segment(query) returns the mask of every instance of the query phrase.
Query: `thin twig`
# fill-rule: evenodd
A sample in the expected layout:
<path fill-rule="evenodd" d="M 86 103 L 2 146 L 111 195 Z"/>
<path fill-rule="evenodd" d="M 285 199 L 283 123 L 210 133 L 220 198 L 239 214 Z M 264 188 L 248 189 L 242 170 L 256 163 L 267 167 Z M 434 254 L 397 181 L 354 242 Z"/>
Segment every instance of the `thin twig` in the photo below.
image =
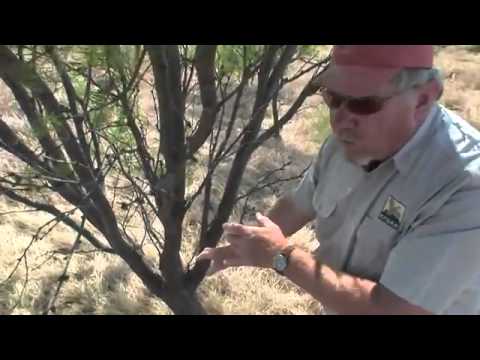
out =
<path fill-rule="evenodd" d="M 54 294 L 47 303 L 47 306 L 42 315 L 48 315 L 50 311 L 55 312 L 55 302 L 64 283 L 68 278 L 67 274 L 70 263 L 74 253 L 76 249 L 79 245 L 81 240 L 82 234 L 79 232 L 75 241 L 68 255 L 67 261 L 65 265 L 64 269 L 61 275 L 59 276 L 56 290 Z M 82 230 L 84 229 L 86 217 L 82 215 L 81 226 Z"/>

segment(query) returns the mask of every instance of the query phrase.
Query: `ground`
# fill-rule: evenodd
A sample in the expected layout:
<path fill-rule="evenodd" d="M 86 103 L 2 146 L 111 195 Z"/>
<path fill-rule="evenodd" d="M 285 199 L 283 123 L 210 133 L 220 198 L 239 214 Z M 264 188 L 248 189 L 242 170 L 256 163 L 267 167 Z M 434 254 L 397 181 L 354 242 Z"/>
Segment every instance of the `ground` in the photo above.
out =
<path fill-rule="evenodd" d="M 49 220 L 50 216 L 35 212 L 25 212 L 25 208 L 0 196 L 0 263 L 0 314 L 38 314 L 43 312 L 56 287 L 58 277 L 63 271 L 69 250 L 77 235 L 62 225 L 58 225 L 44 238 L 34 243 L 27 257 L 28 281 L 24 289 L 26 270 L 25 262 L 21 261 L 17 272 L 5 282 L 38 228 Z M 61 314 L 168 314 L 169 310 L 161 301 L 151 296 L 139 280 L 120 259 L 115 256 L 93 252 L 84 245 L 80 245 L 80 252 L 74 255 L 69 266 L 68 277 L 56 302 L 56 313 Z M 205 304 L 210 313 L 227 314 L 321 314 L 322 306 L 310 296 L 269 270 L 240 268 L 228 270 L 205 280 L 200 289 Z M 328 128 L 326 121 L 326 111 L 318 97 L 314 97 L 308 105 L 282 132 L 282 139 L 273 139 L 255 154 L 249 166 L 247 175 L 254 179 L 256 169 L 272 167 L 293 159 L 295 165 L 289 170 L 293 175 L 305 168 L 316 151 Z M 442 103 L 459 113 L 476 126 L 480 125 L 480 53 L 473 52 L 466 46 L 440 47 L 437 56 L 437 64 L 446 75 L 446 87 Z M 11 96 L 0 88 L 0 113 L 14 121 L 18 131 L 22 130 L 20 115 L 14 105 Z M 315 246 L 313 230 L 307 227 L 293 237 L 296 242 L 309 249 Z M 253 198 L 251 206 L 258 210 L 265 210 L 275 202 L 276 194 L 269 194 L 261 198 Z M 187 222 L 186 237 L 196 236 L 196 219 L 193 213 Z M 17 166 L 10 157 L 0 152 L 0 160 L 4 168 Z M 186 255 L 191 251 L 187 240 L 183 250 Z M 49 201 L 57 201 L 54 196 Z M 148 108 L 151 104 L 143 105 Z"/>

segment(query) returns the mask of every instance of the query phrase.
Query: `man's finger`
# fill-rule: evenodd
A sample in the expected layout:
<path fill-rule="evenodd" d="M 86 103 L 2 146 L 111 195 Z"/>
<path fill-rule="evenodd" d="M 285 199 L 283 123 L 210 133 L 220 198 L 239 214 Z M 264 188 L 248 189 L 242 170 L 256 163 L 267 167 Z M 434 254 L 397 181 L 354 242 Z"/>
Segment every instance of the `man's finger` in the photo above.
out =
<path fill-rule="evenodd" d="M 224 234 L 227 235 L 249 236 L 251 236 L 252 230 L 254 229 L 253 227 L 240 224 L 232 223 L 225 223 L 224 225 L 223 223 Z"/>
<path fill-rule="evenodd" d="M 210 276 L 217 272 L 221 271 L 225 269 L 229 266 L 227 261 L 233 260 L 237 255 L 232 246 L 224 246 L 226 247 L 212 248 L 205 248 L 200 255 L 198 255 L 194 261 L 211 260 L 211 263 L 206 275 Z"/>
<path fill-rule="evenodd" d="M 260 226 L 267 227 L 276 226 L 276 224 L 267 217 L 262 214 L 258 212 L 256 214 L 256 219 Z"/>
<path fill-rule="evenodd" d="M 229 234 L 225 236 L 225 240 L 235 248 L 237 248 L 241 243 L 241 242 L 246 240 L 246 238 L 245 236 L 233 235 Z"/>
<path fill-rule="evenodd" d="M 217 272 L 222 271 L 229 267 L 229 263 L 233 263 L 237 257 L 237 254 L 232 246 L 226 246 L 224 247 L 216 248 L 214 258 L 213 256 L 213 261 L 207 273 L 208 276 L 210 276 Z"/>
<path fill-rule="evenodd" d="M 224 265 L 226 268 L 230 267 L 245 266 L 246 264 L 240 258 L 236 257 L 228 259 L 225 259 L 224 264 Z"/>
<path fill-rule="evenodd" d="M 219 266 L 216 264 L 214 260 L 215 254 L 215 249 L 211 248 L 205 248 L 200 254 L 196 256 L 193 262 L 194 264 L 198 262 L 199 261 L 211 261 L 211 262 L 207 271 L 206 275 L 207 277 L 212 275 L 216 272 L 220 270 L 216 268 Z"/>
<path fill-rule="evenodd" d="M 226 247 L 210 248 L 206 248 L 196 257 L 196 261 L 209 260 L 220 260 L 224 258 L 229 257 L 234 255 L 233 249 L 229 246 L 224 246 Z"/>
<path fill-rule="evenodd" d="M 214 250 L 216 249 L 210 248 L 206 248 L 195 258 L 195 262 L 206 260 L 212 260 L 214 256 Z"/>

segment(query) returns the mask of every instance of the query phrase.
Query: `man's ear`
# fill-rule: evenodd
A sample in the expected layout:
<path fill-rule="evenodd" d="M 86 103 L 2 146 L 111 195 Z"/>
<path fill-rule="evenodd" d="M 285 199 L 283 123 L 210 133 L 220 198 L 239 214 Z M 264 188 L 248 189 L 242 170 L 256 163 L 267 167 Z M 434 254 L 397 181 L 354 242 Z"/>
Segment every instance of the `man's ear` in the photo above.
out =
<path fill-rule="evenodd" d="M 436 80 L 432 80 L 417 89 L 417 98 L 415 106 L 415 112 L 417 120 L 424 119 L 428 116 L 433 104 L 440 98 L 442 91 L 440 84 Z"/>

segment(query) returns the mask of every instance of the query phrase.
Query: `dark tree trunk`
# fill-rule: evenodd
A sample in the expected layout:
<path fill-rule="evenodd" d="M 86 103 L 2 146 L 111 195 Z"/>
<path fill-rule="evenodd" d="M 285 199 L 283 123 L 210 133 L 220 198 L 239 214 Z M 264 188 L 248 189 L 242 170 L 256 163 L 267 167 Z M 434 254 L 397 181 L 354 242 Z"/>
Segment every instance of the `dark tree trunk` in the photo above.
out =
<path fill-rule="evenodd" d="M 175 315 L 207 315 L 207 313 L 197 296 L 196 293 L 192 293 L 185 290 L 177 290 L 167 294 L 163 298 L 164 301 L 169 307 Z"/>

